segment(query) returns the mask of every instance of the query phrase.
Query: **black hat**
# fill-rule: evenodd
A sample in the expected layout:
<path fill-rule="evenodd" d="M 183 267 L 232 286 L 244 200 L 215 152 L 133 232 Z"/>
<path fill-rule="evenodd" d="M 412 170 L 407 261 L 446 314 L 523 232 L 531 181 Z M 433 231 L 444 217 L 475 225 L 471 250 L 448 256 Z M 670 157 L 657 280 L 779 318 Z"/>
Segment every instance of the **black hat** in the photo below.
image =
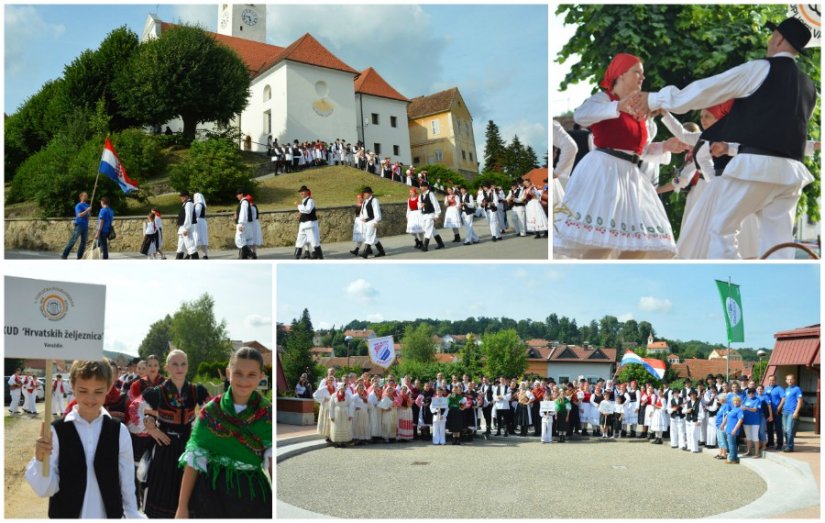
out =
<path fill-rule="evenodd" d="M 242 188 L 238 188 L 236 191 L 236 195 L 239 194 L 245 194 L 245 192 Z"/>
<path fill-rule="evenodd" d="M 771 31 L 778 31 L 797 51 L 801 52 L 811 39 L 811 32 L 807 26 L 800 20 L 794 17 L 789 17 L 777 25 L 769 21 L 766 25 Z"/>
<path fill-rule="evenodd" d="M 182 190 L 181 192 L 180 190 L 179 196 L 183 197 L 184 196 L 190 196 L 189 192 L 186 190 Z"/>
<path fill-rule="evenodd" d="M 374 194 L 373 193 L 373 189 L 372 191 L 371 187 L 367 186 L 368 187 L 363 187 L 365 188 L 361 191 L 364 193 Z"/>
<path fill-rule="evenodd" d="M 304 185 L 303 185 L 299 188 L 298 192 L 310 192 L 308 188 Z"/>

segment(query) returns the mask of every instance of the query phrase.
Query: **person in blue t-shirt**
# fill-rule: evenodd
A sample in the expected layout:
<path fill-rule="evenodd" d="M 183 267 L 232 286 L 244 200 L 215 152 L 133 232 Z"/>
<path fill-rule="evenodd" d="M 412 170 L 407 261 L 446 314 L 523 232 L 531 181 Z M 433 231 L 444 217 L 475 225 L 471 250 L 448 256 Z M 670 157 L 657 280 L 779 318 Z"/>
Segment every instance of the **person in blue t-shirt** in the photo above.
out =
<path fill-rule="evenodd" d="M 799 413 L 803 404 L 803 395 L 801 389 L 795 383 L 795 376 L 790 374 L 786 378 L 786 383 L 785 394 L 778 408 L 782 413 L 783 431 L 785 442 L 782 452 L 792 452 L 794 449 L 794 437 L 798 422 Z"/>
<path fill-rule="evenodd" d="M 91 211 L 90 205 L 87 203 L 88 195 L 85 191 L 79 194 L 79 201 L 75 206 L 75 210 L 74 226 L 72 234 L 62 253 L 62 259 L 67 259 L 77 240 L 80 239 L 80 243 L 77 253 L 77 259 L 82 259 L 88 238 L 88 231 L 89 215 Z"/>
<path fill-rule="evenodd" d="M 759 458 L 759 438 L 760 414 L 762 407 L 762 403 L 756 394 L 756 390 L 749 387 L 746 391 L 746 398 L 742 405 L 745 435 L 747 450 L 744 456 L 752 456 L 755 458 Z"/>
<path fill-rule="evenodd" d="M 741 407 L 742 402 L 739 396 L 733 395 L 729 412 L 725 414 L 723 423 L 725 435 L 727 441 L 728 451 L 728 458 L 726 463 L 731 464 L 739 464 L 738 452 L 737 437 L 744 422 L 744 413 Z"/>
<path fill-rule="evenodd" d="M 776 376 L 772 375 L 768 377 L 768 384 L 765 390 L 766 395 L 770 397 L 771 406 L 773 417 L 772 422 L 767 423 L 767 440 L 768 438 L 767 448 L 774 448 L 779 449 L 783 448 L 783 443 L 784 439 L 783 434 L 781 410 L 779 408 L 781 402 L 784 397 L 785 391 L 782 387 L 776 384 Z"/>
<path fill-rule="evenodd" d="M 759 384 L 756 388 L 756 395 L 759 399 L 761 403 L 759 437 L 759 446 L 757 449 L 757 454 L 761 456 L 764 455 L 760 452 L 767 450 L 767 426 L 773 422 L 773 410 L 771 404 L 771 398 L 765 391 L 765 387 Z"/>
<path fill-rule="evenodd" d="M 727 439 L 724 430 L 723 422 L 726 414 L 730 411 L 730 405 L 726 403 L 727 393 L 723 392 L 717 395 L 720 406 L 715 417 L 715 421 L 717 433 L 717 440 L 720 451 L 721 452 L 713 458 L 722 460 L 727 458 Z"/>
<path fill-rule="evenodd" d="M 730 386 L 731 388 L 730 392 L 727 395 L 727 399 L 726 401 L 728 405 L 732 405 L 732 401 L 735 396 L 739 397 L 743 403 L 745 399 L 745 395 L 741 388 L 739 382 L 734 380 L 732 381 Z"/>
<path fill-rule="evenodd" d="M 109 206 L 109 198 L 104 196 L 100 199 L 101 208 L 99 216 L 95 238 L 102 252 L 102 259 L 108 259 L 108 238 L 112 230 L 114 216 L 114 212 Z"/>

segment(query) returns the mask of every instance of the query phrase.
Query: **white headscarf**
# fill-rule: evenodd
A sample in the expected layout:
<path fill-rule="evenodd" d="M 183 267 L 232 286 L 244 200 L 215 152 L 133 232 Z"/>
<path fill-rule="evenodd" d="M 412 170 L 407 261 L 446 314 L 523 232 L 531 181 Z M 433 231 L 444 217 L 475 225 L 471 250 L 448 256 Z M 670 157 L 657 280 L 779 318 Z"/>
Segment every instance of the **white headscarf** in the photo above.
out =
<path fill-rule="evenodd" d="M 194 204 L 198 204 L 199 203 L 205 208 L 206 208 L 206 204 L 204 196 L 200 192 L 196 192 L 198 193 L 195 193 L 193 198 Z"/>

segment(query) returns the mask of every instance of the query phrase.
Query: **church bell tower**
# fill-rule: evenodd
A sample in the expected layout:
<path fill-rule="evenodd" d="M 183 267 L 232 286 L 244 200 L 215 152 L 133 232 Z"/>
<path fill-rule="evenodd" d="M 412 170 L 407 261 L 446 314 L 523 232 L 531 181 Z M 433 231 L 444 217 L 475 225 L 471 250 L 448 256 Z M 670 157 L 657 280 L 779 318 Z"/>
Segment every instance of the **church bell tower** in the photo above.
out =
<path fill-rule="evenodd" d="M 266 43 L 266 4 L 231 4 L 225 3 L 218 5 L 218 34 L 242 38 L 263 43 Z"/>

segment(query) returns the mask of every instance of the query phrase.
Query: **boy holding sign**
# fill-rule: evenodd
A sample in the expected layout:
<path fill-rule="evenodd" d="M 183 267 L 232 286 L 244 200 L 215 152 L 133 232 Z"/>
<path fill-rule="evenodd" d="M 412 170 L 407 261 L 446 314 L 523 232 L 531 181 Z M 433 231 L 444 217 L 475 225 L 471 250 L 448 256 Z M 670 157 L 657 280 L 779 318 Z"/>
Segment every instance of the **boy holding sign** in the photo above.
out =
<path fill-rule="evenodd" d="M 26 467 L 25 478 L 39 497 L 49 497 L 49 518 L 145 518 L 137 509 L 134 480 L 134 470 L 131 440 L 127 428 L 109 416 L 103 405 L 113 379 L 111 368 L 106 361 L 79 361 L 73 363 L 69 377 L 78 403 L 64 419 L 52 422 L 51 441 L 42 436 L 37 440 L 35 457 Z M 49 476 L 42 475 L 43 461 L 49 458 Z"/>

